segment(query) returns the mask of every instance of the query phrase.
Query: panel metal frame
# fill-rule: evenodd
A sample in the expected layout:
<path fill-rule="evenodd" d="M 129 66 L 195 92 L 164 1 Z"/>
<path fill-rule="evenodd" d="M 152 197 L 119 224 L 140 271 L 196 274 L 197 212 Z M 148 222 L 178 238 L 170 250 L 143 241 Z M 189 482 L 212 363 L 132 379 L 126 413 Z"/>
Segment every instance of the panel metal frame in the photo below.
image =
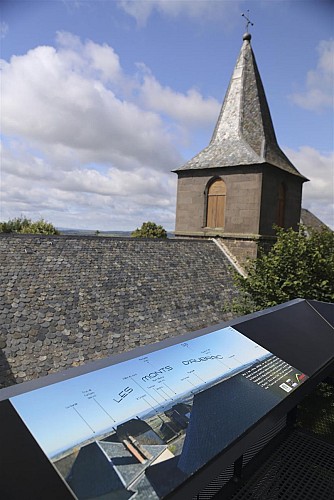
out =
<path fill-rule="evenodd" d="M 183 500 L 194 496 L 233 463 L 237 463 L 240 458 L 266 431 L 287 414 L 308 394 L 313 391 L 317 384 L 334 372 L 334 324 L 332 320 L 334 305 L 300 299 L 296 299 L 287 303 L 227 322 L 222 323 L 143 347 L 71 369 L 0 390 L 0 412 L 2 424 L 0 428 L 0 468 L 1 472 L 0 487 L 0 496 L 8 500 L 20 498 L 49 499 L 68 499 L 75 498 L 65 482 L 34 439 L 8 399 L 14 396 L 53 384 L 163 349 L 177 343 L 187 341 L 229 326 L 233 327 L 271 352 L 310 376 L 300 387 L 282 401 L 215 457 L 172 492 L 164 498 L 168 499 Z"/>

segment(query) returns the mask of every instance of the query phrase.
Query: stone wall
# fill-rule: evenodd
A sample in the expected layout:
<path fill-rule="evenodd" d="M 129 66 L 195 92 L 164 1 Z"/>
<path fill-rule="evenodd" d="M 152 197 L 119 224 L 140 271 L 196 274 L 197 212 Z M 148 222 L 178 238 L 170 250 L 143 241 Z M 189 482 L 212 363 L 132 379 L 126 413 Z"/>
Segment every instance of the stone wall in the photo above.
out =
<path fill-rule="evenodd" d="M 180 172 L 178 182 L 176 218 L 176 235 L 199 236 L 227 234 L 258 234 L 261 202 L 262 175 L 258 168 L 252 167 L 245 169 L 240 167 L 225 168 L 186 172 Z M 218 176 L 226 183 L 226 198 L 225 225 L 223 230 L 219 229 L 206 228 L 206 190 L 209 182 L 214 178 Z"/>
<path fill-rule="evenodd" d="M 247 260 L 256 258 L 259 241 L 269 248 L 272 244 L 275 233 L 273 226 L 278 223 L 279 186 L 284 183 L 285 189 L 285 208 L 284 227 L 297 229 L 300 220 L 302 185 L 303 179 L 266 164 L 258 166 L 243 166 L 179 172 L 175 236 L 203 238 L 208 237 L 220 237 L 241 265 L 244 265 Z M 225 224 L 224 228 L 206 228 L 206 190 L 209 182 L 215 177 L 219 177 L 226 183 L 226 195 Z"/>
<path fill-rule="evenodd" d="M 237 260 L 240 265 L 244 267 L 247 261 L 256 259 L 258 250 L 258 244 L 256 240 L 244 239 L 222 238 L 223 243 L 225 244 L 228 249 Z"/>
<path fill-rule="evenodd" d="M 285 187 L 285 201 L 284 228 L 292 228 L 297 230 L 300 219 L 301 208 L 302 188 L 302 179 L 298 177 L 276 169 L 268 165 L 265 170 L 263 176 L 262 197 L 260 223 L 260 234 L 265 235 L 271 235 L 275 234 L 272 224 L 277 224 L 278 198 L 279 186 L 283 183 Z"/>

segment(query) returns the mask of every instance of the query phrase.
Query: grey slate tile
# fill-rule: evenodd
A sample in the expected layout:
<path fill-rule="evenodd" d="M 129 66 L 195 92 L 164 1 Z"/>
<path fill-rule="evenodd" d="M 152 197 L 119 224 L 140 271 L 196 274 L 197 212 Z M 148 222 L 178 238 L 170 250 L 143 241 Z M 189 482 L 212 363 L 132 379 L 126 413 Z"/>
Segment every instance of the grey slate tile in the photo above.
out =
<path fill-rule="evenodd" d="M 224 311 L 224 306 L 237 292 L 233 283 L 231 266 L 213 242 L 188 240 L 137 240 L 129 238 L 76 237 L 2 234 L 0 238 L 0 362 L 0 387 L 27 380 L 83 363 L 208 326 L 230 318 Z M 33 251 L 25 252 L 26 247 Z"/>

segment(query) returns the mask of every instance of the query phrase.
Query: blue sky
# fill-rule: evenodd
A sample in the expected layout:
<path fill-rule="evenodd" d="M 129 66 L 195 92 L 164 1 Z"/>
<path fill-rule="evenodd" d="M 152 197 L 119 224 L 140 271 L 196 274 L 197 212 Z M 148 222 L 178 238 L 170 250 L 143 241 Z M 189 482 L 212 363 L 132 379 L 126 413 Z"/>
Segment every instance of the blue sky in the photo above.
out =
<path fill-rule="evenodd" d="M 304 185 L 303 205 L 334 228 L 333 183 L 333 72 L 334 50 L 333 31 L 334 9 L 332 1 L 294 0 L 221 1 L 215 0 L 114 0 L 3 0 L 0 5 L 1 19 L 1 171 L 0 221 L 24 214 L 34 219 L 42 217 L 61 227 L 107 230 L 132 230 L 147 220 L 153 220 L 171 231 L 175 227 L 176 175 L 170 172 L 208 145 L 241 45 L 245 24 L 241 14 L 249 8 L 252 21 L 252 45 L 263 81 L 279 144 L 301 173 L 312 181 Z"/>
<path fill-rule="evenodd" d="M 12 403 L 44 451 L 50 456 L 79 442 L 92 437 L 108 430 L 129 419 L 167 404 L 173 404 L 173 398 L 204 388 L 206 383 L 227 375 L 229 371 L 237 369 L 248 363 L 261 359 L 269 354 L 267 350 L 247 338 L 231 327 L 229 327 L 206 335 L 124 362 L 11 398 Z"/>

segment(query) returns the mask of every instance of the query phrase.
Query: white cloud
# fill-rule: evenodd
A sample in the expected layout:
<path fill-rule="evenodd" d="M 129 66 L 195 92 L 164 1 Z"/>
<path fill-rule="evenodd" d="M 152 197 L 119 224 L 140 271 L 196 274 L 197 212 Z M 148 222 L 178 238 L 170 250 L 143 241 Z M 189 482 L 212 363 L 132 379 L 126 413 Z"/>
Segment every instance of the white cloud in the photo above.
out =
<path fill-rule="evenodd" d="M 195 89 L 190 89 L 184 94 L 176 92 L 169 87 L 163 86 L 148 72 L 144 69 L 143 80 L 140 89 L 139 95 L 144 106 L 153 111 L 166 114 L 168 116 L 180 122 L 185 124 L 188 129 L 193 125 L 197 126 L 211 124 L 217 120 L 221 104 L 215 99 L 211 97 L 204 99 L 202 95 Z"/>
<path fill-rule="evenodd" d="M 21 56 L 14 56 L 9 62 L 1 61 L 2 81 L 2 131 L 3 139 L 1 155 L 2 166 L 0 220 L 23 214 L 33 218 L 41 216 L 53 221 L 58 225 L 87 227 L 91 224 L 102 229 L 131 229 L 148 219 L 168 223 L 170 229 L 174 224 L 176 184 L 176 175 L 169 172 L 183 162 L 176 145 L 179 140 L 175 132 L 181 128 L 176 122 L 166 124 L 157 110 L 146 108 L 138 99 L 139 86 L 136 68 L 133 76 L 124 75 L 118 56 L 112 47 L 88 41 L 83 44 L 77 36 L 61 32 L 57 36 L 58 47 L 40 46 Z M 123 95 L 124 87 L 129 96 L 126 100 Z"/>
<path fill-rule="evenodd" d="M 318 217 L 325 223 L 334 229 L 334 153 L 323 154 L 313 148 L 307 146 L 303 146 L 297 151 L 290 149 L 284 149 L 287 155 L 302 174 L 310 180 L 310 182 L 305 183 L 303 189 L 303 207 L 308 209 Z"/>
<path fill-rule="evenodd" d="M 87 0 L 61 0 L 69 12 L 73 12 L 83 7 L 88 6 L 90 2 Z"/>
<path fill-rule="evenodd" d="M 58 225 L 105 229 L 131 229 L 150 219 L 173 229 L 175 213 L 176 175 L 169 172 L 183 162 L 178 149 L 190 126 L 200 127 L 213 121 L 219 110 L 219 104 L 213 99 L 204 97 L 194 89 L 182 94 L 162 85 L 143 64 L 135 67 L 133 75 L 124 74 L 118 54 L 107 44 L 100 45 L 89 40 L 84 43 L 71 33 L 58 32 L 56 46 L 39 46 L 20 56 L 13 56 L 9 62 L 1 61 L 2 83 L 2 166 L 0 219 L 5 220 L 23 214 L 33 218 L 42 216 Z"/>
<path fill-rule="evenodd" d="M 98 76 L 104 83 L 109 81 L 114 83 L 122 79 L 122 70 L 120 64 L 119 57 L 111 46 L 106 44 L 100 45 L 88 39 L 84 45 L 79 38 L 71 33 L 59 31 L 57 33 L 56 40 L 60 49 L 62 59 L 67 62 L 68 66 L 72 66 L 80 73 L 89 76 Z M 90 75 L 90 70 L 96 70 L 96 75 L 93 71 Z"/>
<path fill-rule="evenodd" d="M 226 25 L 232 21 L 234 16 L 239 13 L 239 6 L 241 2 L 237 1 L 220 1 L 222 2 L 203 0 L 120 0 L 118 4 L 125 12 L 135 18 L 138 26 L 144 26 L 151 15 L 155 11 L 167 16 L 174 18 L 180 16 L 184 16 L 192 19 L 213 21 L 214 20 L 226 21 Z"/>
<path fill-rule="evenodd" d="M 103 44 L 102 46 L 91 41 L 88 41 L 86 47 L 86 52 L 92 61 L 92 65 L 94 69 L 101 72 L 101 74 L 103 81 L 110 81 L 117 80 L 121 74 L 121 69 L 118 55 L 114 52 L 113 48 L 107 45 L 108 44 Z"/>
<path fill-rule="evenodd" d="M 183 162 L 178 149 L 190 130 L 194 133 L 213 123 L 219 112 L 219 104 L 215 99 L 203 97 L 197 89 L 190 89 L 184 93 L 177 92 L 159 82 L 144 65 L 134 68 L 133 75 L 125 74 L 119 57 L 112 47 L 88 41 L 84 43 L 77 37 L 68 33 L 57 33 L 57 47 L 40 46 L 21 56 L 14 56 L 9 62 L 1 61 L 2 79 L 2 111 L 1 188 L 0 221 L 24 214 L 32 218 L 44 217 L 59 226 L 99 229 L 133 229 L 146 220 L 153 220 L 169 229 L 174 227 L 176 187 L 176 175 L 169 172 Z M 329 184 L 333 158 L 305 146 L 298 151 L 289 151 L 288 155 L 304 175 L 313 180 L 304 187 L 304 205 L 330 225 L 333 186 Z"/>
<path fill-rule="evenodd" d="M 0 24 L 0 39 L 1 39 L 5 38 L 9 30 L 9 28 L 8 24 L 3 21 L 1 21 Z"/>
<path fill-rule="evenodd" d="M 58 51 L 51 47 L 38 47 L 24 56 L 13 57 L 10 63 L 3 63 L 2 90 L 3 132 L 9 134 L 18 134 L 35 141 L 42 145 L 57 144 L 90 154 L 111 163 L 118 155 L 139 158 L 144 164 L 162 168 L 172 168 L 179 160 L 169 133 L 158 114 L 143 110 L 135 103 L 122 100 L 100 80 L 90 77 L 92 57 L 88 62 L 81 53 L 68 49 L 64 52 Z M 115 64 L 111 70 L 110 63 L 103 65 L 103 51 L 114 52 L 106 47 L 100 47 L 88 42 L 85 48 L 93 58 L 93 67 L 98 68 L 104 76 L 111 77 L 111 72 L 115 72 Z M 116 73 L 121 73 L 118 66 Z"/>
<path fill-rule="evenodd" d="M 33 219 L 43 217 L 63 227 L 71 227 L 105 229 L 133 229 L 146 220 L 153 219 L 170 229 L 174 227 L 176 185 L 176 175 L 142 167 L 134 171 L 125 171 L 114 168 L 101 168 L 97 165 L 87 168 L 82 167 L 70 170 L 57 169 L 44 158 L 36 156 L 33 151 L 29 152 L 16 141 L 17 151 L 15 152 L 3 145 L 1 153 L 2 162 L 0 220 L 5 220 L 23 214 Z"/>
<path fill-rule="evenodd" d="M 303 108 L 311 110 L 320 110 L 326 108 L 332 108 L 334 104 L 334 40 L 321 41 L 318 47 L 319 58 L 317 66 L 315 70 L 310 70 L 307 74 L 305 90 L 291 95 L 291 99 L 298 105 Z"/>

